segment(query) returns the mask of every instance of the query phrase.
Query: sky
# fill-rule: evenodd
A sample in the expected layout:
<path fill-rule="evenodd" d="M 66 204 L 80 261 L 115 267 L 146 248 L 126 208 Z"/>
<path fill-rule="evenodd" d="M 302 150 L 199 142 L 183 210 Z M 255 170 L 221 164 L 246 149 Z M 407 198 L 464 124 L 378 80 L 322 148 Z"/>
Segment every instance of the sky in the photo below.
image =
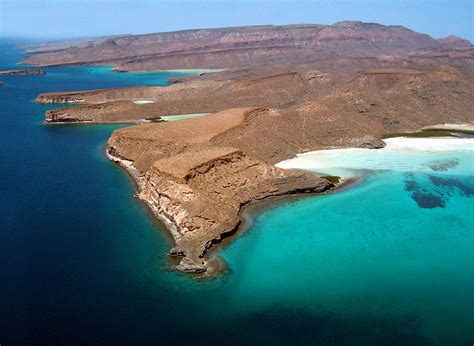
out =
<path fill-rule="evenodd" d="M 473 41 L 473 14 L 474 0 L 292 0 L 281 1 L 277 0 L 147 0 L 0 0 L 0 37 L 10 36 L 38 38 L 72 38 L 119 34 L 137 34 L 187 29 L 266 24 L 294 24 L 299 23 L 330 24 L 344 20 L 358 20 L 366 22 L 375 22 L 387 25 L 403 25 L 416 31 L 426 33 L 436 38 L 443 37 L 453 34 Z"/>

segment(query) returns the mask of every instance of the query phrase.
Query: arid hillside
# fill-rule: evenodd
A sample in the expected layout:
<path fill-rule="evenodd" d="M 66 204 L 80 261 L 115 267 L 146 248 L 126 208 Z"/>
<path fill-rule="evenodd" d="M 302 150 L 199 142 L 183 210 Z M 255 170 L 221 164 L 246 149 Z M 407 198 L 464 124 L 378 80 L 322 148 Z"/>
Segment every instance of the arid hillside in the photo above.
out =
<path fill-rule="evenodd" d="M 142 35 L 126 35 L 61 45 L 54 42 L 48 50 L 48 45 L 29 49 L 30 56 L 24 63 L 46 66 L 72 64 L 113 63 L 118 64 L 117 70 L 130 71 L 159 69 L 188 68 L 230 68 L 271 63 L 302 63 L 322 59 L 342 57 L 372 57 L 380 55 L 404 55 L 423 49 L 441 49 L 468 48 L 470 43 L 452 37 L 442 40 L 436 40 L 425 34 L 421 34 L 400 26 L 386 26 L 373 23 L 351 22 L 340 22 L 332 25 L 309 25 L 263 26 L 189 30 Z"/>
<path fill-rule="evenodd" d="M 70 103 L 79 105 L 73 108 L 56 109 L 46 112 L 46 122 L 134 122 L 149 119 L 158 120 L 160 116 L 175 114 L 210 113 L 238 107 L 267 107 L 279 113 L 283 118 L 298 114 L 306 118 L 301 130 L 314 138 L 318 130 L 317 142 L 328 146 L 345 144 L 342 138 L 367 135 L 378 137 L 385 132 L 404 131 L 448 121 L 467 121 L 473 117 L 473 72 L 469 69 L 442 65 L 436 68 L 411 69 L 403 68 L 387 68 L 367 69 L 354 74 L 336 75 L 316 71 L 306 72 L 295 72 L 261 77 L 230 80 L 207 80 L 193 79 L 167 87 L 140 87 L 82 92 L 52 93 L 38 95 L 36 101 L 42 103 Z M 324 128 L 335 135 L 327 136 L 319 132 Z M 301 119 L 290 125 L 298 124 Z"/>
<path fill-rule="evenodd" d="M 167 226 L 175 237 L 176 246 L 170 253 L 183 258 L 177 268 L 184 271 L 201 272 L 212 270 L 213 266 L 204 259 L 209 249 L 236 230 L 240 222 L 238 216 L 242 207 L 250 202 L 270 197 L 305 192 L 322 192 L 332 187 L 329 183 L 304 174 L 276 169 L 273 164 L 301 152 L 321 148 L 354 146 L 358 147 L 377 148 L 384 145 L 380 138 L 384 133 L 417 130 L 423 127 L 443 123 L 473 123 L 474 98 L 472 93 L 474 86 L 459 70 L 446 66 L 434 70 L 424 71 L 397 69 L 380 69 L 363 71 L 349 81 L 345 81 L 333 89 L 324 87 L 325 81 L 318 77 L 314 82 L 297 75 L 298 85 L 305 84 L 296 98 L 290 93 L 271 98 L 271 90 L 265 93 L 266 85 L 262 88 L 260 103 L 273 103 L 272 107 L 226 109 L 236 102 L 244 103 L 245 98 L 232 98 L 225 94 L 213 93 L 213 98 L 223 102 L 212 106 L 224 110 L 208 116 L 168 123 L 152 123 L 133 126 L 115 131 L 109 141 L 109 150 L 115 158 L 133 166 L 139 177 L 140 191 L 139 196 Z M 179 98 L 164 103 L 171 107 L 180 104 Z M 151 106 L 159 110 L 161 102 L 157 96 L 157 102 Z M 257 102 L 257 98 L 250 98 L 251 102 Z M 203 102 L 212 102 L 209 97 Z M 327 92 L 318 92 L 322 88 Z"/>

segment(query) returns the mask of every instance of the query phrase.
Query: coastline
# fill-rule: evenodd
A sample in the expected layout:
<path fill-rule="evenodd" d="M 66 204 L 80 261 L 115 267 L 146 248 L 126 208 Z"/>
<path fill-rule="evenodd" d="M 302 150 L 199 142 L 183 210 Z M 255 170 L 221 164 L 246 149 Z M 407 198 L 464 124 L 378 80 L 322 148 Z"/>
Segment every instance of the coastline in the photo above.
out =
<path fill-rule="evenodd" d="M 106 157 L 110 160 L 117 164 L 125 170 L 129 175 L 135 183 L 136 189 L 134 196 L 146 204 L 156 217 L 161 221 L 168 231 L 172 236 L 175 242 L 179 239 L 180 236 L 170 219 L 166 218 L 165 215 L 159 213 L 148 203 L 144 200 L 139 197 L 140 192 L 143 191 L 144 177 L 140 175 L 138 171 L 131 161 L 117 157 L 111 153 L 109 148 L 106 146 L 105 153 Z"/>
<path fill-rule="evenodd" d="M 163 69 L 141 70 L 130 70 L 122 69 L 116 65 L 108 65 L 106 66 L 111 66 L 111 71 L 121 73 L 138 73 L 136 74 L 145 73 L 158 73 L 162 72 L 171 73 L 189 73 L 193 74 L 200 75 L 208 73 L 214 73 L 221 72 L 226 70 L 228 69 L 208 69 L 204 68 L 192 69 Z"/>
<path fill-rule="evenodd" d="M 212 73 L 221 72 L 226 70 L 228 69 L 207 69 L 203 68 L 205 69 L 177 69 L 157 70 L 152 70 L 151 72 L 161 72 L 180 73 L 194 73 L 199 74 Z M 144 71 L 146 72 L 150 72 L 151 71 Z M 130 72 L 134 72 L 136 71 L 132 71 Z"/>
<path fill-rule="evenodd" d="M 356 177 L 347 179 L 333 188 L 321 193 L 307 193 L 293 194 L 282 196 L 275 196 L 252 202 L 241 207 L 240 214 L 239 214 L 241 221 L 235 232 L 230 236 L 222 240 L 222 242 L 217 245 L 215 250 L 210 255 L 210 260 L 214 259 L 214 256 L 219 257 L 218 252 L 228 246 L 240 236 L 249 230 L 252 226 L 256 218 L 262 213 L 281 206 L 287 203 L 291 203 L 296 202 L 302 199 L 313 198 L 341 192 L 354 187 L 364 182 L 367 176 L 368 175 L 363 175 Z"/>
<path fill-rule="evenodd" d="M 329 189 L 322 192 L 300 192 L 269 196 L 264 198 L 250 201 L 241 205 L 238 214 L 238 223 L 234 228 L 222 233 L 218 242 L 214 243 L 211 249 L 207 250 L 203 253 L 203 260 L 206 270 L 200 271 L 189 271 L 179 266 L 179 261 L 180 255 L 173 253 L 173 247 L 168 254 L 172 259 L 172 268 L 178 272 L 187 273 L 192 273 L 195 278 L 200 279 L 208 278 L 225 273 L 228 269 L 227 264 L 223 258 L 219 255 L 219 251 L 230 244 L 242 234 L 251 228 L 254 219 L 262 212 L 269 209 L 304 198 L 309 198 L 339 192 L 352 187 L 363 182 L 365 176 L 353 177 L 355 178 L 341 179 L 340 183 Z M 159 228 L 163 227 L 174 247 L 180 241 L 181 235 L 172 220 L 162 213 L 144 198 L 139 197 L 143 189 L 145 177 L 141 176 L 132 161 L 127 160 L 119 157 L 110 152 L 110 148 L 106 145 L 105 152 L 105 156 L 124 170 L 134 183 L 136 190 L 134 195 L 151 213 Z"/>
<path fill-rule="evenodd" d="M 173 263 L 173 267 L 176 271 L 186 273 L 191 273 L 198 278 L 202 278 L 213 277 L 226 271 L 228 266 L 225 261 L 217 254 L 221 248 L 235 239 L 240 234 L 248 230 L 249 226 L 260 211 L 294 200 L 301 198 L 307 198 L 339 191 L 359 182 L 361 179 L 349 179 L 333 187 L 321 192 L 291 192 L 281 195 L 270 195 L 267 197 L 250 201 L 241 205 L 238 214 L 238 221 L 235 227 L 225 232 L 221 233 L 220 239 L 216 242 L 214 240 L 212 248 L 205 250 L 202 258 L 204 266 L 202 271 L 198 266 L 196 271 L 186 267 L 186 265 Z M 119 157 L 110 152 L 110 148 L 106 145 L 105 152 L 106 158 L 113 162 L 123 169 L 133 181 L 136 189 L 134 195 L 153 215 L 158 224 L 165 228 L 167 233 L 173 241 L 175 247 L 182 237 L 171 218 L 162 213 L 145 198 L 140 197 L 140 194 L 143 190 L 146 178 L 140 175 L 133 162 Z M 172 248 L 168 254 L 175 259 L 181 258 L 180 254 L 174 253 Z"/>
<path fill-rule="evenodd" d="M 322 174 L 327 174 L 341 176 L 343 180 L 347 179 L 356 178 L 364 170 L 374 171 L 388 169 L 396 170 L 403 166 L 403 160 L 411 160 L 418 153 L 426 154 L 427 160 L 429 159 L 429 154 L 447 151 L 466 150 L 474 150 L 474 138 L 446 137 L 392 137 L 383 140 L 386 145 L 382 148 L 376 149 L 369 149 L 349 147 L 350 148 L 334 148 L 310 151 L 299 154 L 290 159 L 284 160 L 276 164 L 276 166 L 285 169 L 297 169 Z M 428 161 L 424 165 L 420 165 L 417 170 L 427 170 L 431 169 Z M 373 154 L 371 159 L 361 159 L 368 154 Z M 344 164 L 341 164 L 341 156 L 345 157 Z"/>
<path fill-rule="evenodd" d="M 340 192 L 363 183 L 368 174 L 361 170 L 357 170 L 358 175 L 341 177 L 341 182 L 330 189 L 320 192 L 293 192 L 281 195 L 272 195 L 259 199 L 251 200 L 241 205 L 238 214 L 238 221 L 235 227 L 221 234 L 218 240 L 214 239 L 210 248 L 205 250 L 202 255 L 203 267 L 194 267 L 189 262 L 189 268 L 173 260 L 173 268 L 179 272 L 192 273 L 198 278 L 212 277 L 228 270 L 226 263 L 218 254 L 221 249 L 227 246 L 248 230 L 252 225 L 254 220 L 261 212 L 299 199 Z M 167 216 L 145 198 L 139 196 L 144 188 L 146 178 L 139 174 L 132 161 L 126 160 L 114 155 L 107 146 L 106 151 L 106 157 L 120 166 L 126 171 L 135 183 L 137 191 L 135 195 L 152 213 L 154 217 L 166 230 L 173 240 L 174 246 L 182 239 L 182 235 L 174 223 L 172 214 Z M 300 154 L 293 158 L 276 163 L 277 168 L 283 162 L 287 163 L 302 156 L 314 154 L 315 152 L 348 151 L 358 151 L 363 150 L 380 152 L 384 150 L 352 148 L 339 148 L 313 151 Z M 403 143 L 406 138 L 400 138 L 388 140 L 385 149 L 395 147 L 393 142 L 399 141 Z M 171 249 L 169 255 L 176 259 L 183 256 Z M 448 140 L 452 143 L 466 140 L 465 139 L 447 138 L 440 138 L 444 140 Z M 316 175 L 321 173 L 296 167 L 296 169 Z M 428 148 L 433 148 L 428 144 L 434 140 L 426 137 L 425 142 Z M 407 140 L 414 142 L 424 142 L 421 138 Z M 295 169 L 295 167 L 288 167 L 288 169 Z M 413 146 L 409 149 L 414 150 Z"/>
<path fill-rule="evenodd" d="M 126 160 L 113 155 L 110 151 L 108 147 L 106 147 L 105 152 L 106 157 L 110 160 L 116 163 L 127 171 L 137 184 L 137 187 L 141 186 L 140 185 L 140 176 L 132 161 Z"/>
<path fill-rule="evenodd" d="M 325 192 L 292 194 L 252 201 L 239 209 L 239 223 L 205 254 L 206 271 L 198 274 L 177 269 L 182 257 L 170 254 L 180 234 L 198 233 L 207 228 L 187 231 L 181 222 L 173 222 L 139 195 L 156 161 L 167 159 L 172 169 L 183 163 L 178 154 L 189 153 L 192 160 L 205 149 L 231 147 L 272 167 L 305 152 L 374 146 L 383 133 L 414 132 L 433 124 L 474 122 L 472 110 L 473 60 L 464 71 L 462 54 L 474 56 L 473 48 L 464 52 L 425 51 L 407 59 L 401 49 L 398 57 L 386 47 L 387 55 L 370 56 L 372 30 L 367 31 L 367 42 L 359 40 L 354 34 L 322 41 L 323 49 L 313 52 L 330 56 L 308 64 L 280 58 L 279 50 L 256 49 L 247 69 L 233 66 L 245 48 L 229 51 L 224 72 L 187 77 L 179 72 L 155 74 L 135 69 L 148 63 L 123 65 L 124 73 L 81 65 L 47 69 L 48 74 L 41 78 L 7 78 L 2 92 L 6 151 L 4 175 L 5 226 L 14 232 L 4 232 L 5 284 L 3 288 L 6 307 L 4 342 L 59 342 L 162 343 L 211 343 L 312 344 L 376 344 L 380 343 L 447 344 L 469 341 L 474 323 L 472 289 L 474 235 L 473 231 L 474 172 L 461 175 L 457 169 L 473 163 L 474 152 L 433 154 L 432 160 L 448 170 L 413 172 L 355 170 L 355 178 L 342 177 L 339 185 Z M 116 91 L 131 107 L 108 107 L 89 114 L 95 105 L 79 104 L 86 122 L 43 123 L 43 113 L 60 105 L 42 105 L 32 101 L 39 93 L 85 89 L 110 90 L 164 84 L 168 78 L 170 85 L 151 93 Z M 197 136 L 182 120 L 172 135 L 160 118 L 196 112 L 216 112 L 247 103 L 271 109 L 262 115 L 251 115 L 241 124 L 196 145 Z M 222 185 L 208 176 L 188 184 L 196 193 L 209 192 L 211 199 Z M 193 199 L 184 206 L 193 217 L 210 215 L 211 205 Z M 247 177 L 251 182 L 234 191 L 240 194 L 258 184 L 229 165 L 225 170 L 241 182 Z M 192 67 L 178 57 L 149 67 L 169 68 Z M 421 207 L 419 201 L 440 196 L 442 207 Z M 156 175 L 147 188 L 170 195 Z M 420 69 L 416 74 L 390 73 L 392 67 Z M 18 60 L 16 50 L 4 50 L 5 63 Z M 236 195 L 221 202 L 222 214 L 228 216 L 227 203 L 238 200 Z M 356 58 L 353 42 L 366 48 L 364 57 Z M 286 53 L 290 56 L 309 50 L 301 46 Z M 175 49 L 188 49 L 177 34 Z M 410 154 L 428 162 L 424 152 Z M 341 152 L 339 163 L 351 165 Z M 221 122 L 211 121 L 200 128 L 208 128 Z M 345 23 L 334 32 L 343 36 Z M 132 43 L 127 49 L 143 52 Z M 376 68 L 379 63 L 379 73 L 363 71 Z M 97 47 L 98 53 L 110 47 Z M 283 41 L 268 41 L 272 46 Z M 179 249 L 189 249 L 183 242 Z M 386 46 L 398 44 L 392 40 Z"/>
<path fill-rule="evenodd" d="M 374 148 L 382 145 L 377 134 L 370 138 L 359 138 L 349 134 L 342 140 L 336 142 L 333 135 L 328 135 L 324 144 L 314 142 L 298 143 L 292 152 L 286 152 L 285 144 L 273 152 L 246 144 L 252 139 L 247 138 L 247 143 L 239 143 L 230 131 L 243 131 L 247 121 L 252 120 L 255 129 L 267 124 L 267 119 L 272 119 L 277 127 L 282 126 L 277 117 L 278 113 L 271 108 L 253 110 L 252 116 L 246 114 L 237 122 L 229 120 L 228 128 L 204 134 L 196 149 L 191 148 L 196 145 L 181 133 L 192 133 L 205 126 L 195 124 L 193 128 L 183 130 L 181 124 L 173 129 L 176 133 L 156 133 L 153 127 L 143 125 L 134 130 L 130 129 L 120 133 L 131 132 L 132 136 L 124 135 L 124 141 L 120 142 L 120 136 L 111 140 L 117 143 L 106 150 L 106 156 L 126 170 L 137 184 L 136 197 L 146 204 L 171 235 L 176 246 L 171 251 L 170 255 L 181 258 L 180 264 L 174 267 L 179 271 L 209 275 L 213 270 L 208 271 L 215 246 L 239 231 L 240 227 L 245 228 L 244 215 L 247 208 L 254 204 L 276 200 L 280 201 L 298 195 L 309 195 L 316 191 L 326 193 L 323 188 L 311 190 L 307 179 L 306 186 L 290 183 L 285 178 L 277 182 L 269 180 L 262 185 L 258 180 L 263 175 L 255 174 L 241 175 L 242 182 L 237 179 L 227 181 L 225 186 L 218 186 L 213 176 L 198 183 L 206 187 L 203 195 L 198 187 L 195 191 L 187 182 L 188 176 L 207 165 L 214 167 L 215 163 L 231 164 L 241 161 L 243 168 L 256 167 L 259 163 L 245 159 L 246 152 L 252 156 L 256 153 L 265 170 L 276 168 L 299 168 L 302 176 L 310 171 L 315 179 L 317 172 L 342 177 L 340 189 L 349 188 L 352 178 L 358 180 L 358 176 L 349 176 L 301 167 L 285 167 L 282 163 L 291 161 L 295 158 L 279 161 L 294 154 L 296 150 L 319 147 L 325 148 L 332 144 L 355 146 L 357 140 L 361 148 Z M 173 154 L 165 158 L 157 156 L 162 164 L 155 167 L 156 160 L 151 153 L 144 163 L 139 161 L 140 149 L 144 153 L 148 144 L 156 140 L 156 144 L 168 144 L 165 140 L 168 136 L 172 139 L 169 151 Z M 137 105 L 143 105 L 156 103 L 145 95 L 131 102 Z M 244 186 L 249 180 L 254 187 L 264 187 L 263 191 L 246 193 Z M 214 152 L 198 147 L 218 137 L 221 142 L 212 143 Z M 132 122 L 109 122 L 113 124 L 137 124 L 153 121 L 139 119 Z M 305 113 L 297 113 L 297 120 L 307 126 Z M 319 123 L 314 123 L 308 128 L 314 139 L 314 129 L 320 129 Z M 131 142 L 134 155 L 127 155 L 127 141 Z M 167 71 L 182 72 L 201 72 L 204 70 L 165 70 Z M 280 143 L 297 138 L 296 132 L 289 132 L 294 138 L 284 138 Z M 217 187 L 221 187 L 230 192 L 226 197 L 226 191 L 212 191 Z M 300 158 L 315 152 L 306 152 L 295 157 Z M 203 114 L 174 114 L 178 117 Z M 134 107 L 149 113 L 148 107 Z M 87 125 L 98 122 L 85 120 L 83 123 Z M 223 200 L 217 199 L 216 206 L 212 200 L 224 196 Z M 188 153 L 182 153 L 181 143 Z M 221 118 L 234 118 L 221 114 Z M 225 138 L 224 133 L 235 141 Z M 352 148 L 349 150 L 369 150 Z M 147 135 L 135 133 L 142 131 Z M 241 190 L 244 196 L 238 196 Z M 287 175 L 280 170 L 280 175 Z"/>
<path fill-rule="evenodd" d="M 49 126 L 62 125 L 60 126 L 68 125 L 72 126 L 83 125 L 95 125 L 93 126 L 102 125 L 135 125 L 151 123 L 152 122 L 151 120 L 143 119 L 136 119 L 138 120 L 128 121 L 123 121 L 107 122 L 103 121 L 101 122 L 97 122 L 92 120 L 76 121 L 62 121 L 64 122 L 56 121 L 48 121 L 44 120 L 42 123 L 45 125 Z"/>
<path fill-rule="evenodd" d="M 98 122 L 94 120 L 68 121 L 52 121 L 44 120 L 42 124 L 49 125 L 99 125 L 118 125 L 122 124 L 135 125 L 157 122 L 156 120 L 165 122 L 169 122 L 188 119 L 196 118 L 208 115 L 213 113 L 190 113 L 188 114 L 181 114 L 165 115 L 157 117 L 157 119 L 153 118 L 146 118 L 133 120 L 107 121 L 102 121 Z"/>

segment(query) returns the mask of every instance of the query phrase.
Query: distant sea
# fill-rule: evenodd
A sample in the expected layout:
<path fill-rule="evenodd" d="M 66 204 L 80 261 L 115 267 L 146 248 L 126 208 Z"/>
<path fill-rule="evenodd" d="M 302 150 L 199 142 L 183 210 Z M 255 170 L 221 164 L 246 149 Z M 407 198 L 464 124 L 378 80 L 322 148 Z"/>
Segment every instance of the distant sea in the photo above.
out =
<path fill-rule="evenodd" d="M 33 100 L 39 92 L 148 85 L 167 85 L 167 79 L 180 73 L 112 73 L 109 67 L 49 67 L 45 76 L 1 76 L 4 85 L 0 87 L 0 345 L 53 344 L 269 345 L 471 345 L 474 341 L 474 161 L 472 152 L 464 150 L 431 154 L 433 169 L 413 170 L 420 162 L 414 158 L 402 169 L 373 168 L 364 172 L 365 179 L 352 187 L 333 194 L 289 200 L 263 209 L 255 218 L 250 228 L 218 252 L 228 263 L 229 271 L 216 279 L 202 281 L 171 271 L 167 253 L 171 245 L 170 237 L 133 196 L 134 184 L 124 172 L 104 157 L 104 145 L 117 125 L 43 126 L 44 111 L 54 107 L 34 104 Z M 0 69 L 16 68 L 15 63 L 22 59 L 17 42 L 2 40 L 0 44 Z"/>

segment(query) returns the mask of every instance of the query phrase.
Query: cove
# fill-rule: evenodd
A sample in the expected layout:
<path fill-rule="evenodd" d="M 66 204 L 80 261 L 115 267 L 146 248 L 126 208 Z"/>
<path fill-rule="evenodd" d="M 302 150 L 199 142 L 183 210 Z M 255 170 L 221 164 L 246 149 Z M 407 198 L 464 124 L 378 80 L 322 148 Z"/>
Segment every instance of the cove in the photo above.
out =
<path fill-rule="evenodd" d="M 286 168 L 296 168 L 344 177 L 365 176 L 357 185 L 336 193 L 317 197 L 304 198 L 272 207 L 256 217 L 251 229 L 224 250 L 223 255 L 233 270 L 230 276 L 237 288 L 229 304 L 240 311 L 253 310 L 292 310 L 298 308 L 313 316 L 328 316 L 358 323 L 374 323 L 374 329 L 378 329 L 378 323 L 388 323 L 392 329 L 392 340 L 386 330 L 380 335 L 379 344 L 411 344 L 464 345 L 473 340 L 474 326 L 474 274 L 474 221 L 474 139 L 422 139 L 394 138 L 387 141 L 387 148 L 378 150 L 362 149 L 342 149 L 311 152 L 278 164 Z M 334 336 L 335 340 L 345 340 L 348 336 L 343 332 Z"/>

